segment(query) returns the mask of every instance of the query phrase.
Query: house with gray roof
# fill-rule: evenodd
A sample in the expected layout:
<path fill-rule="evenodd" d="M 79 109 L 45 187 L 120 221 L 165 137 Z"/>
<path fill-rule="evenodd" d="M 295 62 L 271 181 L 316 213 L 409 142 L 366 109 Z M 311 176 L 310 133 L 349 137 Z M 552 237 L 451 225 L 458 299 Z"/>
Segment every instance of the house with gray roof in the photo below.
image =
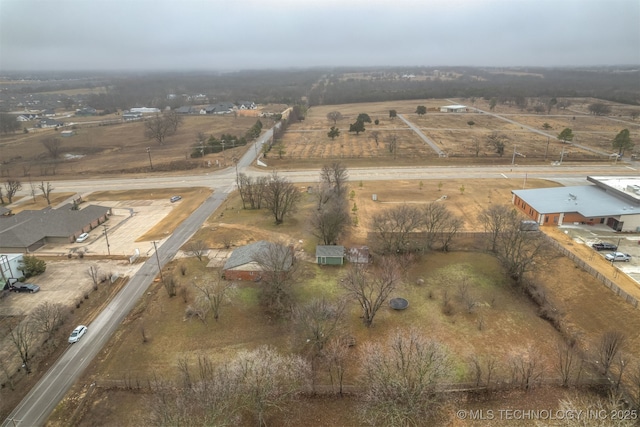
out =
<path fill-rule="evenodd" d="M 204 108 L 205 114 L 228 114 L 234 111 L 236 108 L 235 104 L 228 102 L 221 102 L 216 104 L 210 105 Z"/>
<path fill-rule="evenodd" d="M 593 185 L 517 190 L 512 190 L 512 202 L 519 210 L 542 226 L 557 226 L 568 223 L 591 224 L 604 224 L 616 231 L 631 232 L 640 232 L 640 177 L 586 177 Z"/>
<path fill-rule="evenodd" d="M 11 216 L 0 216 L 0 252 L 25 253 L 32 252 L 49 243 L 65 244 L 74 242 L 79 235 L 92 229 L 105 222 L 111 213 L 111 207 L 92 205 L 87 206 L 82 209 L 73 209 L 73 204 L 68 204 L 57 209 L 47 208 L 38 211 L 32 210 L 23 211 Z"/>
<path fill-rule="evenodd" d="M 233 280 L 256 281 L 260 280 L 264 274 L 272 273 L 265 270 L 259 263 L 255 261 L 256 257 L 267 251 L 273 250 L 274 243 L 266 241 L 259 241 L 254 243 L 235 249 L 225 263 L 223 267 L 223 275 L 226 280 Z M 294 259 L 293 249 L 291 250 L 290 255 L 283 266 L 283 270 L 288 270 L 292 267 Z"/>

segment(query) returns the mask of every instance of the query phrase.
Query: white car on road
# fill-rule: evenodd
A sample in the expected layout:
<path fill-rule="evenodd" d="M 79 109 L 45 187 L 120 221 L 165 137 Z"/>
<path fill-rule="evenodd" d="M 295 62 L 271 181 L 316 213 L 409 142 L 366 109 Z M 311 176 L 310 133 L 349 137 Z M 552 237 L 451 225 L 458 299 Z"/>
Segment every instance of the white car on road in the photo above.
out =
<path fill-rule="evenodd" d="M 87 327 L 83 325 L 78 325 L 73 331 L 70 336 L 68 341 L 69 343 L 73 343 L 78 342 L 83 335 L 87 332 Z"/>
<path fill-rule="evenodd" d="M 619 252 L 613 252 L 605 255 L 605 258 L 609 261 L 614 261 L 612 262 L 618 261 L 629 262 L 631 259 L 631 255 L 625 253 Z"/>

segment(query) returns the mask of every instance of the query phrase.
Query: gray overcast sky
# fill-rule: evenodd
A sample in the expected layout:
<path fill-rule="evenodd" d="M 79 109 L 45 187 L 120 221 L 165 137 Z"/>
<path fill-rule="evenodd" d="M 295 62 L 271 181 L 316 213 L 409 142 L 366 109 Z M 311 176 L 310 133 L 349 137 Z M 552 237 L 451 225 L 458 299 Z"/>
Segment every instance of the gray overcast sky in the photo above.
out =
<path fill-rule="evenodd" d="M 0 0 L 0 70 L 217 70 L 325 66 L 439 66 L 454 65 L 499 66 L 548 66 L 640 64 L 640 0 L 634 0 L 245 0 Z"/>

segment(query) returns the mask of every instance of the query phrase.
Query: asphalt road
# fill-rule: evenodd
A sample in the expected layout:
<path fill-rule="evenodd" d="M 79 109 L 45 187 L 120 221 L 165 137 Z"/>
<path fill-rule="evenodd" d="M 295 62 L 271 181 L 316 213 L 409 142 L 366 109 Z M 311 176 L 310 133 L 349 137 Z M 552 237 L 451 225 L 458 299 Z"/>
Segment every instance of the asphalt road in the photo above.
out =
<path fill-rule="evenodd" d="M 80 342 L 72 345 L 49 370 L 4 422 L 2 426 L 36 426 L 43 425 L 52 411 L 86 367 L 103 347 L 158 274 L 158 263 L 164 265 L 174 257 L 178 250 L 199 228 L 204 222 L 223 202 L 235 186 L 236 173 L 244 171 L 250 175 L 260 175 L 268 172 L 248 168 L 263 145 L 271 136 L 271 130 L 258 140 L 234 166 L 218 172 L 201 175 L 179 176 L 152 176 L 140 178 L 56 181 L 52 183 L 57 191 L 82 193 L 100 190 L 123 190 L 147 188 L 205 186 L 214 188 L 214 193 L 187 219 L 177 229 L 158 249 L 158 258 L 151 256 L 123 289 L 88 327 L 88 332 Z M 637 169 L 633 166 L 619 164 L 614 165 L 564 166 L 531 166 L 419 167 L 356 169 L 349 169 L 350 180 L 440 179 L 438 180 L 469 178 L 542 178 L 586 184 L 585 175 L 638 175 Z M 306 171 L 289 171 L 280 173 L 294 182 L 314 182 L 318 180 L 319 170 Z"/>

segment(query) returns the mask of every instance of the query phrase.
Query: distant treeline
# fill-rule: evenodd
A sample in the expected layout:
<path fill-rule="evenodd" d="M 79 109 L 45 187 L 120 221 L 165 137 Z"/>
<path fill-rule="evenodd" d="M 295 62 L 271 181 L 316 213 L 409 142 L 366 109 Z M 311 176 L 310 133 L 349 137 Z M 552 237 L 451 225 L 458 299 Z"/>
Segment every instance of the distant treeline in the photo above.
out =
<path fill-rule="evenodd" d="M 107 86 L 107 93 L 86 95 L 85 103 L 99 110 L 127 109 L 137 105 L 162 108 L 169 106 L 174 108 L 191 103 L 203 103 L 202 97 L 190 100 L 182 95 L 205 95 L 207 103 L 251 101 L 261 104 L 275 103 L 293 105 L 307 102 L 308 106 L 410 99 L 446 98 L 475 98 L 591 97 L 640 106 L 640 67 L 608 67 L 575 69 L 563 68 L 522 68 L 500 69 L 462 67 L 434 68 L 418 67 L 390 68 L 324 68 L 281 70 L 256 70 L 220 73 L 189 72 L 175 73 L 126 73 L 81 77 L 73 73 L 68 80 L 58 72 L 51 79 L 32 86 L 28 81 L 21 85 L 7 88 L 4 92 L 35 93 L 56 87 Z M 37 76 L 44 80 L 44 75 Z"/>

